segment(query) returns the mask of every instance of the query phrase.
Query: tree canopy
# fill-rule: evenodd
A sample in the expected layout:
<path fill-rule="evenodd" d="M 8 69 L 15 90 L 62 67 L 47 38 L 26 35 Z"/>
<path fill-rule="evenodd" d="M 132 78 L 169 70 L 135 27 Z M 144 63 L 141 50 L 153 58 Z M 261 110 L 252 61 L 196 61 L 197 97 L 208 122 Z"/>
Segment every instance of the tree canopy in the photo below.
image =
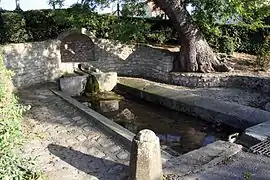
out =
<path fill-rule="evenodd" d="M 184 6 L 188 6 L 192 8 L 192 16 L 195 21 L 200 24 L 207 26 L 214 24 L 218 22 L 222 23 L 226 23 L 231 21 L 255 25 L 261 25 L 264 19 L 270 16 L 270 0 L 202 0 L 204 1 L 198 0 L 178 0 Z M 77 2 L 81 4 L 88 4 L 92 6 L 100 6 L 105 7 L 112 3 L 116 3 L 132 5 L 140 5 L 136 6 L 142 8 L 141 3 L 150 1 L 126 0 L 82 0 Z M 65 0 L 50 0 L 50 3 L 54 2 L 58 5 L 62 5 Z M 142 10 L 137 8 L 133 10 Z"/>
<path fill-rule="evenodd" d="M 205 39 L 201 29 L 214 34 L 219 34 L 218 23 L 226 23 L 243 24 L 248 25 L 254 28 L 261 26 L 266 18 L 270 16 L 270 1 L 260 0 L 182 0 L 150 0 L 146 1 L 130 0 L 81 0 L 80 4 L 91 6 L 93 11 L 97 7 L 105 7 L 112 3 L 116 3 L 122 7 L 121 12 L 122 16 L 136 16 L 144 12 L 146 3 L 150 1 L 154 2 L 156 8 L 161 10 L 168 16 L 174 27 L 178 35 L 179 46 L 181 46 L 178 58 L 175 62 L 175 70 L 180 71 L 203 72 L 224 71 L 228 71 L 231 69 L 227 65 L 219 61 L 211 48 Z M 130 26 L 130 22 L 125 25 L 119 27 L 124 27 L 124 31 L 129 30 L 134 28 L 125 28 Z M 188 13 L 187 6 L 191 9 Z"/>
<path fill-rule="evenodd" d="M 48 3 L 49 5 L 53 7 L 53 9 L 56 9 L 57 6 L 60 8 L 64 6 L 64 1 L 66 0 L 49 0 Z"/>

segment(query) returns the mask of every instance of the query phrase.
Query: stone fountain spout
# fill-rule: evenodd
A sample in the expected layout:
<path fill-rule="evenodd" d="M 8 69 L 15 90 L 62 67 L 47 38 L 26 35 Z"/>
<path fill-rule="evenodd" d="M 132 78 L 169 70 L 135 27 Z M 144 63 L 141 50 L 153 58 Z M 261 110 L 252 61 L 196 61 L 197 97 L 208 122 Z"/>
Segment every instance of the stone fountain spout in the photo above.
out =
<path fill-rule="evenodd" d="M 95 92 L 98 85 L 98 91 L 101 92 L 108 92 L 113 90 L 117 83 L 117 72 L 103 72 L 97 68 L 91 65 L 80 64 L 79 63 L 78 68 L 82 73 L 87 74 L 89 75 L 88 82 L 86 86 L 86 93 L 88 89 L 89 91 L 90 89 L 90 93 L 92 92 L 93 88 L 94 87 Z"/>

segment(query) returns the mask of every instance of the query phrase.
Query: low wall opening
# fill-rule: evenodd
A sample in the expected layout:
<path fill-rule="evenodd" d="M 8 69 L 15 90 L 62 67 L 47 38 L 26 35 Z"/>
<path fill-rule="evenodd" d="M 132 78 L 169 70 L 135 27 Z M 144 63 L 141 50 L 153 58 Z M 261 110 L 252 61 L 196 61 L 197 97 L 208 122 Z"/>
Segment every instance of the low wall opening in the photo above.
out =
<path fill-rule="evenodd" d="M 94 61 L 95 59 L 95 47 L 93 42 L 87 35 L 78 33 L 72 33 L 72 34 L 65 36 L 61 41 L 60 49 L 61 57 L 61 62 L 85 62 Z"/>

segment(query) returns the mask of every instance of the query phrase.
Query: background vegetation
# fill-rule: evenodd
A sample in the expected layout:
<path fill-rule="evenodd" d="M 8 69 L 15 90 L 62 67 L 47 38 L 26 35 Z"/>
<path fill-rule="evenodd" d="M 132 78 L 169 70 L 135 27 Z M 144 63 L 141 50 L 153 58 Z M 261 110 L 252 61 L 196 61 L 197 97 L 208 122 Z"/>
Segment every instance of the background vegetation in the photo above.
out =
<path fill-rule="evenodd" d="M 68 29 L 86 27 L 90 30 L 95 33 L 97 37 L 121 40 L 125 42 L 139 43 L 178 44 L 177 39 L 178 39 L 172 25 L 169 20 L 137 18 L 125 16 L 121 17 L 106 15 L 100 15 L 86 8 L 81 8 L 74 6 L 74 8 L 54 10 L 37 10 L 21 12 L 11 12 L 7 11 L 1 13 L 0 22 L 0 40 L 1 44 L 37 41 L 41 41 L 50 39 L 54 39 L 62 32 Z M 213 33 L 213 29 L 210 29 L 203 26 L 201 28 L 211 46 L 221 52 L 231 53 L 232 51 L 245 52 L 253 54 L 258 52 L 259 48 L 264 44 L 265 38 L 270 32 L 270 26 L 259 26 L 255 28 L 247 25 L 230 25 L 216 25 L 215 27 L 216 33 Z"/>

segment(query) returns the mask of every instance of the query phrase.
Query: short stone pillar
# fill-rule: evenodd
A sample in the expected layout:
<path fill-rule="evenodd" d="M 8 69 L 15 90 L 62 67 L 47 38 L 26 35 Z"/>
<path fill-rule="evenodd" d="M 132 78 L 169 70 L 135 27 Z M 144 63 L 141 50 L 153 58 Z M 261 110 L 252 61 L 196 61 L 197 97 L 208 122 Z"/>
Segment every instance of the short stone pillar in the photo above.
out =
<path fill-rule="evenodd" d="M 162 168 L 161 153 L 159 138 L 157 137 L 153 131 L 149 130 L 145 129 L 147 130 L 141 130 L 134 138 L 132 144 L 130 158 L 130 177 L 129 175 L 130 180 L 162 180 L 163 178 Z"/>

